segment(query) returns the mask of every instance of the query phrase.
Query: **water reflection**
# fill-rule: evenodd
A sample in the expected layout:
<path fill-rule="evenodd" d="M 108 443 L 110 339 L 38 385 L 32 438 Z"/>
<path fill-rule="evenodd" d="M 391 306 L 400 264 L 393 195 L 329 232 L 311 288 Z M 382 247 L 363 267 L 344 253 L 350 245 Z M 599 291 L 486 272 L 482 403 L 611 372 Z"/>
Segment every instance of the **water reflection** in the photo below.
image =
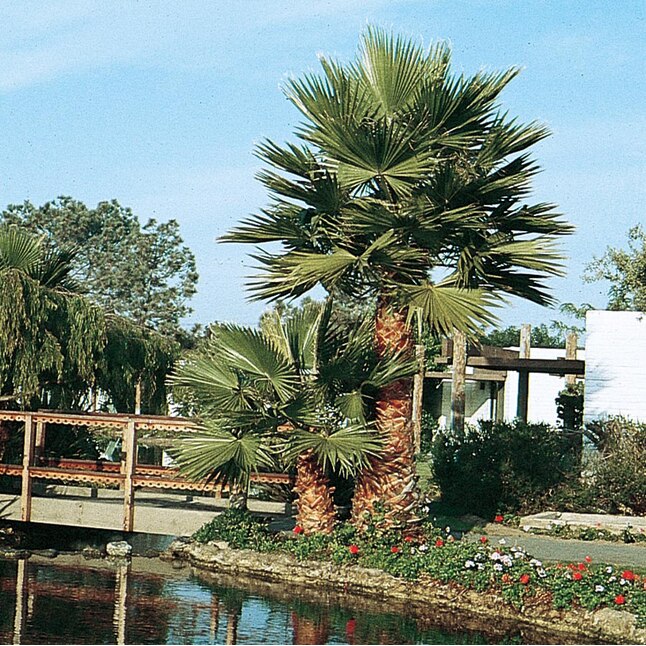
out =
<path fill-rule="evenodd" d="M 295 594 L 274 585 L 254 589 L 226 578 L 193 573 L 188 569 L 178 573 L 167 564 L 150 561 L 145 572 L 126 563 L 116 564 L 100 561 L 87 565 L 60 558 L 53 562 L 42 560 L 0 561 L 0 643 L 27 643 L 158 644 L 175 643 L 198 644 L 326 644 L 489 643 L 521 643 L 521 630 L 512 627 L 505 631 L 498 626 L 494 635 L 470 630 L 467 618 L 456 628 L 437 627 L 441 617 L 421 614 L 416 617 L 377 610 L 365 600 L 354 604 L 340 603 L 312 590 L 314 601 L 304 592 Z M 549 643 L 549 638 L 523 633 L 522 641 Z"/>

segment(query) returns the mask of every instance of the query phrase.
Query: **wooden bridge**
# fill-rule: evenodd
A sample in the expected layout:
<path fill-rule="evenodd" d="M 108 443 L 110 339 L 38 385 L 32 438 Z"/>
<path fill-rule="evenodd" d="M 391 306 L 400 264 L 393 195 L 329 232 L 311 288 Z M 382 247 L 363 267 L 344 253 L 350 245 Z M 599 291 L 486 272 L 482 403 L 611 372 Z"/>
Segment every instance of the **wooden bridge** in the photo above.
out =
<path fill-rule="evenodd" d="M 221 510 L 226 489 L 216 483 L 190 481 L 182 477 L 176 468 L 137 463 L 138 433 L 159 431 L 169 433 L 196 431 L 194 423 L 187 419 L 179 417 L 92 413 L 84 414 L 49 411 L 28 412 L 0 410 L 0 421 L 20 422 L 24 424 L 23 464 L 0 464 L 0 475 L 21 478 L 19 495 L 0 494 L 0 519 L 102 528 L 107 529 L 177 535 L 191 533 Z M 122 446 L 120 463 L 103 460 L 53 459 L 44 457 L 45 442 L 49 424 L 107 429 L 120 434 Z M 292 484 L 290 475 L 272 473 L 253 473 L 252 483 Z M 286 507 L 283 503 L 256 503 L 257 510 L 273 514 L 285 513 Z"/>

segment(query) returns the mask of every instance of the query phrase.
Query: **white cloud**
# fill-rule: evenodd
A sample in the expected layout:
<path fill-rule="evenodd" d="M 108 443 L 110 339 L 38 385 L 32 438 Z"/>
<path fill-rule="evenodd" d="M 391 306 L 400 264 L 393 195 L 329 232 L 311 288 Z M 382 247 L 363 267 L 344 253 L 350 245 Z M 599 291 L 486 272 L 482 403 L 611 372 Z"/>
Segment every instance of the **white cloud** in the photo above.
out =
<path fill-rule="evenodd" d="M 157 0 L 138 2 L 112 0 L 104 3 L 77 0 L 69 2 L 5 2 L 0 5 L 4 20 L 3 33 L 7 35 L 0 44 L 0 90 L 6 91 L 49 80 L 60 76 L 118 64 L 128 64 L 145 67 L 167 67 L 173 69 L 209 69 L 234 70 L 240 54 L 255 54 L 251 42 L 261 31 L 271 30 L 272 45 L 280 48 L 282 39 L 294 41 L 294 26 L 333 18 L 341 23 L 351 17 L 355 20 L 386 4 L 388 0 L 367 0 L 350 4 L 343 0 L 330 0 L 314 3 L 305 0 L 287 1 L 205 2 L 189 0 L 180 3 Z"/>

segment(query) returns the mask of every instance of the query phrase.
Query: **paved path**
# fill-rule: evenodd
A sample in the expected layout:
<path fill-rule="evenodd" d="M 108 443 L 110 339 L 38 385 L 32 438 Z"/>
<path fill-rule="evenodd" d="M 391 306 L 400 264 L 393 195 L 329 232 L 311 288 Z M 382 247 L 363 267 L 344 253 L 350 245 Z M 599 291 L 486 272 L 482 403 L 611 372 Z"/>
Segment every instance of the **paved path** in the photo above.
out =
<path fill-rule="evenodd" d="M 570 539 L 562 539 L 546 536 L 534 535 L 503 526 L 488 524 L 485 530 L 493 545 L 501 539 L 505 540 L 507 546 L 517 545 L 538 559 L 547 561 L 580 562 L 587 556 L 591 557 L 594 563 L 604 563 L 629 567 L 640 568 L 646 570 L 646 543 L 629 544 L 605 541 L 585 541 Z M 480 534 L 472 534 L 479 538 Z"/>

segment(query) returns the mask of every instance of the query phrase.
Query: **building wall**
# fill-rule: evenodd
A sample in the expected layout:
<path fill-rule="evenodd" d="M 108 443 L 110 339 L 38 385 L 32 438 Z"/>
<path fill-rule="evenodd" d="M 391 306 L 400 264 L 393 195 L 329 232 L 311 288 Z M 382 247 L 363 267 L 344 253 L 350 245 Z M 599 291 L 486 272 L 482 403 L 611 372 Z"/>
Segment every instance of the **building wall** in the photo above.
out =
<path fill-rule="evenodd" d="M 636 312 L 594 311 L 587 312 L 586 323 L 586 359 L 584 420 L 587 422 L 615 415 L 620 415 L 646 423 L 646 313 Z"/>
<path fill-rule="evenodd" d="M 557 424 L 556 399 L 560 391 L 564 390 L 566 383 L 564 376 L 539 373 L 530 373 L 529 380 L 528 415 L 528 422 L 544 422 L 553 425 Z M 512 420 L 516 417 L 518 390 L 518 373 L 509 371 L 505 382 L 504 413 L 504 420 Z M 557 348 L 530 348 L 530 359 L 552 359 L 565 358 L 565 350 Z M 577 350 L 577 359 L 584 359 L 587 351 Z M 517 347 L 508 349 L 518 350 Z"/>

